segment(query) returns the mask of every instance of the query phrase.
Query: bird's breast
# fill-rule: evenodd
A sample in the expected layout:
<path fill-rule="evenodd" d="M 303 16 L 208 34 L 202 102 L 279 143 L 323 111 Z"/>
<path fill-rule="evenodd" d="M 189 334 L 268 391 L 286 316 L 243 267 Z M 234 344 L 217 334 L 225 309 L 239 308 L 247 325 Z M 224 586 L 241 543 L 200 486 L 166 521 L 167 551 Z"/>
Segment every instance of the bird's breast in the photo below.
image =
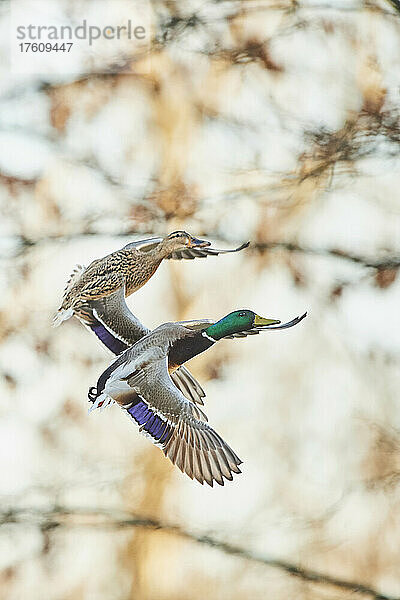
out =
<path fill-rule="evenodd" d="M 154 274 L 158 268 L 161 262 L 160 260 L 155 261 L 154 259 L 149 260 L 147 257 L 139 256 L 129 264 L 126 267 L 126 274 L 125 278 L 126 286 L 126 296 L 128 296 L 136 291 L 144 285 Z"/>

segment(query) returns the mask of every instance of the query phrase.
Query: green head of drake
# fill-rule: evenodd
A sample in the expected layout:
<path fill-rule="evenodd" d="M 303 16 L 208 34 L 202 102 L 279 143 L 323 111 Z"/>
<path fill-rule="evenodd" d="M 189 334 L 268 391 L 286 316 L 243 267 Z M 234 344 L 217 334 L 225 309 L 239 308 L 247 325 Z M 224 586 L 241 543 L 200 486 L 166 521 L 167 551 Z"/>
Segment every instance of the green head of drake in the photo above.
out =
<path fill-rule="evenodd" d="M 249 330 L 255 327 L 259 327 L 278 324 L 282 321 L 270 318 L 265 318 L 258 315 L 250 310 L 244 309 L 232 312 L 224 317 L 222 319 L 205 329 L 205 334 L 215 340 L 218 340 L 224 337 Z"/>

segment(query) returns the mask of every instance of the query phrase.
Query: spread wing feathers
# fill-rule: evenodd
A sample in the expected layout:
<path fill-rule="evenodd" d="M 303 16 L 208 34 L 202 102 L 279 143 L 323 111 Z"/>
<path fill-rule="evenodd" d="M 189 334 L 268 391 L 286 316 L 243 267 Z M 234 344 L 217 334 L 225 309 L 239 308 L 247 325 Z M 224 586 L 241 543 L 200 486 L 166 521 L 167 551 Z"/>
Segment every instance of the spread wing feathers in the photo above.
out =
<path fill-rule="evenodd" d="M 194 247 L 190 248 L 185 248 L 181 250 L 175 251 L 166 257 L 168 259 L 172 259 L 176 260 L 187 259 L 189 260 L 197 258 L 205 258 L 208 256 L 216 256 L 220 254 L 233 253 L 240 251 L 245 248 L 249 246 L 249 242 L 247 242 L 238 247 L 234 249 L 226 249 L 204 248 L 198 248 Z"/>
<path fill-rule="evenodd" d="M 164 454 L 183 472 L 187 474 L 191 479 L 197 479 L 201 484 L 205 482 L 212 487 L 215 480 L 219 485 L 224 485 L 224 478 L 231 481 L 234 473 L 240 473 L 239 465 L 243 463 L 226 442 L 220 437 L 218 433 L 206 424 L 198 421 L 192 417 L 180 419 L 173 430 L 172 434 L 163 447 Z"/>
<path fill-rule="evenodd" d="M 98 300 L 90 301 L 79 307 L 75 314 L 82 323 L 89 328 L 106 347 L 115 355 L 119 355 L 149 331 L 134 316 L 126 305 L 124 294 L 125 286 L 123 285 L 118 290 L 107 297 Z M 134 327 L 137 320 L 138 328 Z M 139 335 L 139 330 L 144 332 Z M 129 335 L 126 334 L 128 330 Z M 123 303 L 121 300 L 122 295 Z"/>
<path fill-rule="evenodd" d="M 94 318 L 92 323 L 88 325 L 102 343 L 115 355 L 119 355 L 126 350 L 129 346 L 115 334 L 116 333 L 111 331 L 99 320 Z"/>
<path fill-rule="evenodd" d="M 141 386 L 146 384 L 146 368 L 148 368 L 149 362 L 145 362 L 144 368 L 140 368 L 131 373 L 125 379 L 128 383 L 130 387 L 134 388 L 139 394 L 140 392 Z M 187 400 L 188 390 L 182 391 L 181 387 L 183 378 L 177 380 L 179 384 L 171 378 L 171 382 L 167 373 L 168 383 L 175 383 L 176 388 L 181 391 L 185 398 L 185 405 L 189 406 L 192 414 L 200 421 L 208 421 L 208 418 L 202 410 L 192 402 Z M 164 368 L 164 359 L 161 362 L 161 368 Z M 162 379 L 163 373 L 159 373 Z M 152 361 L 151 357 L 148 361 Z M 152 366 L 151 368 L 156 368 Z"/>
<path fill-rule="evenodd" d="M 132 394 L 130 403 L 124 402 L 123 408 L 139 426 L 139 431 L 150 438 L 179 469 L 190 477 L 198 480 L 201 484 L 205 482 L 212 487 L 215 480 L 220 485 L 224 485 L 224 479 L 232 480 L 234 473 L 240 473 L 241 460 L 223 439 L 205 422 L 199 418 L 199 409 L 184 397 L 174 385 L 168 373 L 166 356 L 160 356 L 160 349 L 152 348 L 146 350 L 133 361 L 132 366 L 121 364 L 108 373 L 107 381 L 101 399 L 106 398 L 110 392 L 116 397 L 122 392 L 127 399 L 127 388 L 130 388 Z"/>
<path fill-rule="evenodd" d="M 180 366 L 176 371 L 171 374 L 171 378 L 173 382 L 176 386 L 183 394 L 187 398 L 195 403 L 200 405 L 204 405 L 203 399 L 206 395 L 203 389 L 187 368 L 184 366 Z"/>
<path fill-rule="evenodd" d="M 192 479 L 197 479 L 201 484 L 205 482 L 212 487 L 215 480 L 220 485 L 224 485 L 224 479 L 233 480 L 233 473 L 241 473 L 239 466 L 242 462 L 231 448 L 213 429 L 190 412 L 184 412 L 177 418 L 171 418 L 157 411 L 139 395 L 136 400 L 126 409 L 128 413 L 136 422 L 139 426 L 139 431 L 151 439 L 178 468 Z"/>
<path fill-rule="evenodd" d="M 237 332 L 233 334 L 224 336 L 223 339 L 244 338 L 251 335 L 256 335 L 260 333 L 261 331 L 269 329 L 266 326 L 263 330 L 263 328 L 254 328 L 246 331 L 238 332 Z"/>
<path fill-rule="evenodd" d="M 248 337 L 246 336 L 251 335 L 256 335 L 264 331 L 279 330 L 288 328 L 292 327 L 296 325 L 300 322 L 307 316 L 307 311 L 302 315 L 296 317 L 290 321 L 282 324 L 273 326 L 269 325 L 256 327 L 246 331 L 239 332 L 229 335 L 224 336 L 224 339 L 228 339 Z"/>
<path fill-rule="evenodd" d="M 75 284 L 80 278 L 86 269 L 87 268 L 77 263 L 68 280 L 62 296 L 62 303 L 67 295 Z M 68 319 L 73 316 L 73 308 L 64 309 L 61 305 L 57 312 L 53 318 L 53 326 L 58 327 L 63 321 Z"/>
<path fill-rule="evenodd" d="M 125 285 L 122 285 L 114 292 L 109 296 L 90 302 L 90 309 L 92 313 L 91 323 L 87 323 L 92 330 L 103 343 L 115 354 L 119 354 L 135 343 L 151 330 L 144 326 L 130 310 L 125 301 Z"/>

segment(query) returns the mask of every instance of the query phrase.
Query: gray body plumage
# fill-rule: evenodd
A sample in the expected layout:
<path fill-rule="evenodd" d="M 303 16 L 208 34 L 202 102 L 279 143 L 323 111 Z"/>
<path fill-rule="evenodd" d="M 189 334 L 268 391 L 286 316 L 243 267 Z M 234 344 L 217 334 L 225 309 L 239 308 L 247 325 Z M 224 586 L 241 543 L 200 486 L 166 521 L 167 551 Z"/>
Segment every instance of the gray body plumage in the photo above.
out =
<path fill-rule="evenodd" d="M 138 318 L 131 312 L 126 303 L 124 289 L 122 286 L 121 288 L 109 296 L 93 302 L 87 308 L 86 319 L 81 319 L 84 324 L 90 326 L 90 322 L 93 316 L 99 321 L 116 337 L 125 343 L 128 347 L 132 346 L 139 340 L 152 331 L 142 324 Z M 205 393 L 203 389 L 187 368 L 182 366 L 170 373 L 174 383 L 188 399 L 198 404 L 203 405 L 203 400 Z"/>

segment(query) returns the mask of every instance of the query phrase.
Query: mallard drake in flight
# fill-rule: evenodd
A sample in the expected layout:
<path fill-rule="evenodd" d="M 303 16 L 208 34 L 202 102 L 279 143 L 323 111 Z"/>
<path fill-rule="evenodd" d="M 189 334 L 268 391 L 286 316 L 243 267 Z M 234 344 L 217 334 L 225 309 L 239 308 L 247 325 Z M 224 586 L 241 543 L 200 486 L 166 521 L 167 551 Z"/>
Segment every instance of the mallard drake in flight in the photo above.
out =
<path fill-rule="evenodd" d="M 223 250 L 210 247 L 211 242 L 198 239 L 183 231 L 176 231 L 163 238 L 152 238 L 129 243 L 121 249 L 91 263 L 87 268 L 77 267 L 72 274 L 65 290 L 62 303 L 54 319 L 55 326 L 74 315 L 94 332 L 97 336 L 114 354 L 118 354 L 147 334 L 150 330 L 141 324 L 126 306 L 125 297 L 133 293 L 145 284 L 155 272 L 163 259 L 171 259 L 175 260 L 201 258 L 240 251 L 250 244 L 246 243 L 234 249 Z M 173 381 L 188 398 L 199 404 L 203 404 L 204 391 L 188 370 L 183 366 L 172 374 Z M 108 325 L 99 320 L 92 306 L 96 306 L 99 315 L 103 315 Z M 121 340 L 128 328 L 129 334 L 125 343 Z"/>
<path fill-rule="evenodd" d="M 242 462 L 233 451 L 207 423 L 207 417 L 194 403 L 188 400 L 173 383 L 170 375 L 171 363 L 181 363 L 209 348 L 220 339 L 257 334 L 265 330 L 289 328 L 300 322 L 306 314 L 284 324 L 275 319 L 266 319 L 249 310 L 237 310 L 217 322 L 206 320 L 164 324 L 147 334 L 117 358 L 100 376 L 96 388 L 89 389 L 89 399 L 94 402 L 93 407 L 104 406 L 115 400 L 139 426 L 139 431 L 148 436 L 181 471 L 203 483 L 213 486 L 213 482 L 223 485 L 225 479 L 232 480 L 232 473 L 240 473 L 239 466 Z"/>
<path fill-rule="evenodd" d="M 248 242 L 235 249 L 227 250 L 213 249 L 209 241 L 197 239 L 184 231 L 176 231 L 163 238 L 159 237 L 133 242 L 114 252 L 102 258 L 94 260 L 87 268 L 78 266 L 72 274 L 64 292 L 62 303 L 54 318 L 54 325 L 57 326 L 74 315 L 85 319 L 85 307 L 87 302 L 108 296 L 125 285 L 125 295 L 129 296 L 143 286 L 154 274 L 164 258 L 177 260 L 184 259 L 204 258 L 221 254 L 239 251 L 248 246 Z"/>
<path fill-rule="evenodd" d="M 188 399 L 202 405 L 205 394 L 200 385 L 183 365 L 189 360 L 198 354 L 209 348 L 218 340 L 224 338 L 236 338 L 254 335 L 267 330 L 291 328 L 296 325 L 305 317 L 307 313 L 288 322 L 283 324 L 274 319 L 263 319 L 250 310 L 233 312 L 217 322 L 207 319 L 180 322 L 181 324 L 197 332 L 196 336 L 187 340 L 179 340 L 171 346 L 168 355 L 168 368 L 173 381 Z M 126 303 L 123 288 L 109 296 L 88 304 L 85 322 L 109 350 L 118 356 L 152 330 L 144 326 L 140 321 L 130 310 Z"/>

